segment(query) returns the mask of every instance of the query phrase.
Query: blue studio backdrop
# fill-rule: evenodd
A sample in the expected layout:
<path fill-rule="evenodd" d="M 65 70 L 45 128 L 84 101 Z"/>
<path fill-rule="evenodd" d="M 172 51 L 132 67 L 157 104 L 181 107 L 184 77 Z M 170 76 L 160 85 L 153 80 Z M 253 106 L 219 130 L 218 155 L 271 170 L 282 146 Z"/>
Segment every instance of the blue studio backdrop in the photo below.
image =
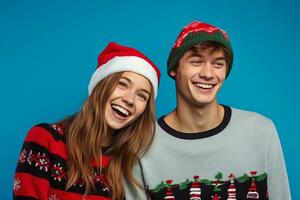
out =
<path fill-rule="evenodd" d="M 166 60 L 173 43 L 182 27 L 193 20 L 198 20 L 213 24 L 226 30 L 231 39 L 235 55 L 232 71 L 219 95 L 219 102 L 234 107 L 258 112 L 272 119 L 276 125 L 281 141 L 285 157 L 293 199 L 299 199 L 300 177 L 298 173 L 300 167 L 299 158 L 299 98 L 299 79 L 300 67 L 299 62 L 300 2 L 295 0 L 245 1 L 236 0 L 222 1 L 202 1 L 198 0 L 180 1 L 60 1 L 15 0 L 8 1 L 0 0 L 0 83 L 1 93 L 0 104 L 1 108 L 0 121 L 1 144 L 0 171 L 0 199 L 5 200 L 12 199 L 13 181 L 14 172 L 24 138 L 31 126 L 41 122 L 54 122 L 77 111 L 87 96 L 87 87 L 90 77 L 96 66 L 98 53 L 111 41 L 134 47 L 148 55 L 159 67 L 162 73 L 161 83 L 156 104 L 157 117 L 169 112 L 176 106 L 174 81 L 166 75 Z"/>

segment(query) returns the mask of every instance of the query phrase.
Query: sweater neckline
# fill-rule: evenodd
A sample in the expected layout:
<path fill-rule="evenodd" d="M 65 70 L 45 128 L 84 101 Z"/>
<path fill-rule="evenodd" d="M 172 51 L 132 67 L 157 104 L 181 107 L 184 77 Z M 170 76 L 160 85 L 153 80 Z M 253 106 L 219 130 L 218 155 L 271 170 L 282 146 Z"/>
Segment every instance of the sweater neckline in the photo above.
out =
<path fill-rule="evenodd" d="M 210 137 L 215 135 L 219 133 L 226 128 L 229 122 L 231 117 L 232 111 L 230 107 L 225 105 L 222 105 L 224 109 L 224 115 L 223 119 L 220 124 L 216 127 L 212 129 L 206 131 L 190 133 L 185 132 L 181 132 L 174 129 L 167 124 L 164 119 L 165 117 L 165 115 L 159 118 L 158 121 L 159 126 L 166 132 L 171 135 L 178 138 L 183 139 L 190 139 L 188 140 L 194 139 L 198 139 Z"/>

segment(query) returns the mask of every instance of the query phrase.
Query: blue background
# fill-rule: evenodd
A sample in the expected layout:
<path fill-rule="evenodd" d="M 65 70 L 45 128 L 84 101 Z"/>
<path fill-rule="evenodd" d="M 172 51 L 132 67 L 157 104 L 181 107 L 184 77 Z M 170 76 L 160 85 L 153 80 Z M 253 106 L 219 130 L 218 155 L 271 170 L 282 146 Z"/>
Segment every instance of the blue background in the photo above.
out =
<path fill-rule="evenodd" d="M 277 127 L 284 151 L 293 199 L 300 199 L 300 195 L 295 190 L 300 188 L 299 161 L 299 95 L 299 59 L 300 5 L 299 1 L 284 0 L 278 1 L 199 1 L 110 1 L 61 1 L 57 0 L 45 1 L 23 0 L 15 1 L 0 1 L 0 88 L 1 94 L 0 103 L 1 109 L 0 120 L 1 128 L 0 195 L 2 200 L 11 199 L 13 184 L 13 176 L 21 145 L 28 130 L 32 125 L 42 122 L 54 122 L 77 111 L 87 96 L 88 81 L 96 66 L 98 53 L 111 41 L 135 47 L 145 53 L 158 65 L 162 72 L 162 76 L 157 105 L 157 117 L 170 112 L 176 104 L 174 83 L 166 74 L 166 60 L 172 44 L 183 26 L 194 20 L 199 20 L 213 24 L 226 30 L 231 39 L 235 55 L 233 69 L 222 90 L 219 95 L 219 102 L 238 108 L 256 111 L 272 119 Z"/>

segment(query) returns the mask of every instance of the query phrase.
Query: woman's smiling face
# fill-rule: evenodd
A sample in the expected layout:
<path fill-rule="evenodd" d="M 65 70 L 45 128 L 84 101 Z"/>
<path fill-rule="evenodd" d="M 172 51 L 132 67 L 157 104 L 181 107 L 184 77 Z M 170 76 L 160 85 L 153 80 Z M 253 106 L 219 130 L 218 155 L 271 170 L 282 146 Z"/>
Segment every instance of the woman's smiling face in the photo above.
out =
<path fill-rule="evenodd" d="M 151 89 L 152 85 L 151 85 L 149 80 L 143 76 L 134 72 L 124 72 L 121 77 L 118 81 L 118 83 L 116 87 L 109 98 L 105 108 L 105 117 L 107 125 L 112 129 L 116 130 L 125 127 L 137 119 L 144 111 L 146 107 L 150 97 Z"/>

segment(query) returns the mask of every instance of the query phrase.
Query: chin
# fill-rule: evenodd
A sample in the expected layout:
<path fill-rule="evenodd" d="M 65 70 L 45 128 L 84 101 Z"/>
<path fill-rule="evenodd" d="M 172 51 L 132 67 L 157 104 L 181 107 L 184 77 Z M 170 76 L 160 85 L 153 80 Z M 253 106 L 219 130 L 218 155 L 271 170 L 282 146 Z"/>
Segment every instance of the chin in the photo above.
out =
<path fill-rule="evenodd" d="M 107 122 L 108 127 L 109 127 L 114 130 L 118 130 L 126 127 L 132 123 L 133 121 L 130 120 L 122 123 L 118 122 Z"/>
<path fill-rule="evenodd" d="M 208 104 L 212 102 L 216 99 L 216 95 L 200 95 L 202 96 L 198 95 L 193 95 L 193 97 L 194 101 L 195 101 L 201 104 Z"/>
<path fill-rule="evenodd" d="M 121 129 L 126 126 L 125 122 L 123 125 L 123 123 L 121 124 L 119 123 L 107 122 L 107 126 L 112 129 L 114 130 L 118 130 Z"/>

